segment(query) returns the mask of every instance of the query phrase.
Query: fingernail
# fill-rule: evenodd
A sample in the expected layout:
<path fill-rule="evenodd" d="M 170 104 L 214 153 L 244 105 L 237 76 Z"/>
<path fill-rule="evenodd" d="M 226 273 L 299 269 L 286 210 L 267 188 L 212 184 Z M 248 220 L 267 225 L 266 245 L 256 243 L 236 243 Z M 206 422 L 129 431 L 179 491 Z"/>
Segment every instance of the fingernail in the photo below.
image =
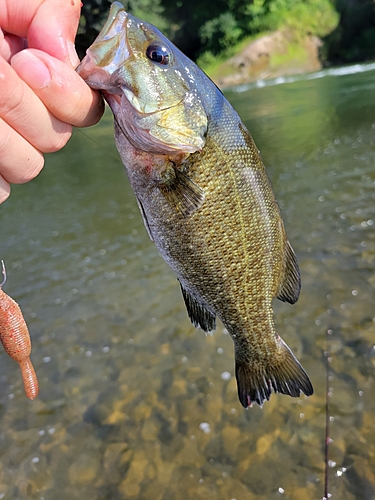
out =
<path fill-rule="evenodd" d="M 44 62 L 32 53 L 27 50 L 23 50 L 14 56 L 12 60 L 12 65 L 16 66 L 16 71 L 27 84 L 32 88 L 44 89 L 50 82 L 52 77 L 49 69 Z"/>
<path fill-rule="evenodd" d="M 74 69 L 77 67 L 80 62 L 80 61 L 76 52 L 74 43 L 69 41 L 67 41 L 67 49 L 70 61 Z"/>

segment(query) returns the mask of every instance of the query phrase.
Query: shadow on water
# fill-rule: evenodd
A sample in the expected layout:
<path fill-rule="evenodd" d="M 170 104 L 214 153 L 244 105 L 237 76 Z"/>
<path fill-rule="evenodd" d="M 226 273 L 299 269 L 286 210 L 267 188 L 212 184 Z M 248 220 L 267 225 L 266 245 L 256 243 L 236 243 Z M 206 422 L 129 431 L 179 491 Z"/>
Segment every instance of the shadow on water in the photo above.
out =
<path fill-rule="evenodd" d="M 78 132 L 62 152 L 49 156 L 43 173 L 32 183 L 14 187 L 11 198 L 0 207 L 1 227 L 0 256 L 6 263 L 9 277 L 5 290 L 21 304 L 33 339 L 32 359 L 40 379 L 41 394 L 34 402 L 26 401 L 17 365 L 0 351 L 0 499 L 22 498 L 51 500 L 152 499 L 237 499 L 315 499 L 323 497 L 325 421 L 325 349 L 330 350 L 330 408 L 329 491 L 342 500 L 375 498 L 374 376 L 375 196 L 375 101 L 374 72 L 298 81 L 240 92 L 228 92 L 228 98 L 239 111 L 261 151 L 282 210 L 290 240 L 299 258 L 303 282 L 301 298 L 294 307 L 274 302 L 277 328 L 309 373 L 316 389 L 314 397 L 295 399 L 274 395 L 262 410 L 256 407 L 246 411 L 238 404 L 234 377 L 232 343 L 220 325 L 215 336 L 207 338 L 189 324 L 175 278 L 149 240 L 121 164 L 108 153 L 117 156 L 113 143 L 111 118 L 108 113 L 99 126 L 88 131 L 100 147 Z"/>

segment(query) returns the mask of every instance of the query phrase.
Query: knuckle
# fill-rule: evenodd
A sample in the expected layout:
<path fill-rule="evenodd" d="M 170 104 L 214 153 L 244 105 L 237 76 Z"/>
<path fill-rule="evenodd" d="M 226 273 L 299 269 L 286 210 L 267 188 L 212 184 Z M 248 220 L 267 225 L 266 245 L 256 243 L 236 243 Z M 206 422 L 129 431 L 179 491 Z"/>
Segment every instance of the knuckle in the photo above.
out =
<path fill-rule="evenodd" d="M 36 149 L 30 144 L 25 141 L 22 137 L 15 135 L 11 128 L 6 126 L 1 127 L 2 123 L 0 121 L 0 182 L 3 178 L 7 183 L 22 184 L 31 180 L 38 175 L 44 164 L 44 159 L 42 153 Z M 0 191 L 1 189 L 1 181 L 0 183 Z"/>
<path fill-rule="evenodd" d="M 3 119 L 5 119 L 12 113 L 17 113 L 18 110 L 28 104 L 25 98 L 25 89 L 23 85 L 17 84 L 11 88 L 7 85 L 2 87 L 2 91 L 0 95 L 0 112 Z"/>
<path fill-rule="evenodd" d="M 0 140 L 0 158 L 5 157 L 6 157 L 7 154 L 11 146 L 10 143 L 10 129 L 6 127 L 5 131 L 1 129 Z"/>

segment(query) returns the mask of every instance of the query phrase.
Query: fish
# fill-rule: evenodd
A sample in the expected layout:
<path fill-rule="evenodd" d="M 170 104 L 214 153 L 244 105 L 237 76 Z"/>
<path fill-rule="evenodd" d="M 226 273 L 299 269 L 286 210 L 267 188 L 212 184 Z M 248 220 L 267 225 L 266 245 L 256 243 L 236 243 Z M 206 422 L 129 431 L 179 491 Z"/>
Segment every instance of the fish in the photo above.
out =
<path fill-rule="evenodd" d="M 215 331 L 218 317 L 234 341 L 235 369 L 239 400 L 245 409 L 256 403 L 261 406 L 275 392 L 297 397 L 303 392 L 307 397 L 313 394 L 313 387 L 307 373 L 275 329 L 272 305 L 274 297 L 294 305 L 300 294 L 300 272 L 295 254 L 288 240 L 277 202 L 259 152 L 249 132 L 234 109 L 209 77 L 162 34 L 156 27 L 133 16 L 118 2 L 113 2 L 108 19 L 77 69 L 78 73 L 91 88 L 100 90 L 114 114 L 115 142 L 137 200 L 148 234 L 167 263 L 177 275 L 188 314 L 193 325 L 208 333 Z"/>
<path fill-rule="evenodd" d="M 30 359 L 31 349 L 31 341 L 29 331 L 20 307 L 13 299 L 2 290 L 7 280 L 4 261 L 1 261 L 3 279 L 0 285 L 0 340 L 6 353 L 19 364 L 23 381 L 25 393 L 28 398 L 32 400 L 36 398 L 39 392 L 38 380 L 34 368 Z"/>

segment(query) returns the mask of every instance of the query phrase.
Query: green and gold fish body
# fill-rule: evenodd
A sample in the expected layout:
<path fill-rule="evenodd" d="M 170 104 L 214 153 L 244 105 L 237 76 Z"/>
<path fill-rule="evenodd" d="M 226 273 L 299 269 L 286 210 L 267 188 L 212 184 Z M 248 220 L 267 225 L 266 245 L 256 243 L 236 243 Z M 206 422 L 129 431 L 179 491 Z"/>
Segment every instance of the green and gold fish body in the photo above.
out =
<path fill-rule="evenodd" d="M 127 14 L 116 1 L 112 7 L 109 20 L 81 63 L 79 73 L 92 87 L 101 89 L 114 114 L 116 143 L 143 216 L 148 232 L 163 257 L 178 277 L 189 316 L 194 325 L 207 332 L 214 331 L 216 316 L 220 318 L 234 341 L 239 400 L 245 408 L 255 402 L 261 405 L 274 391 L 298 397 L 302 390 L 307 396 L 313 392 L 309 378 L 290 350 L 275 331 L 272 303 L 274 297 L 293 303 L 298 299 L 300 284 L 299 270 L 294 253 L 287 239 L 277 203 L 257 148 L 239 117 L 222 94 L 203 72 L 166 39 L 156 28 Z"/>

